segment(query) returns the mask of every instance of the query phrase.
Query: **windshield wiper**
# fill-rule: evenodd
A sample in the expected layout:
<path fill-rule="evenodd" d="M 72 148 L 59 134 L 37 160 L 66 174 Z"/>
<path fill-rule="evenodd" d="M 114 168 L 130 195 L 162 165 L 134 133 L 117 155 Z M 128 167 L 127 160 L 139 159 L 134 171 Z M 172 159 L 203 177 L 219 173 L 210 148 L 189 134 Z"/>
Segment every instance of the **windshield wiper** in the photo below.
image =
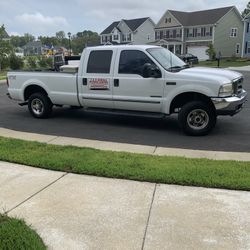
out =
<path fill-rule="evenodd" d="M 173 66 L 167 69 L 171 72 L 176 72 L 184 69 L 189 68 L 189 65 L 186 64 L 182 66 Z"/>

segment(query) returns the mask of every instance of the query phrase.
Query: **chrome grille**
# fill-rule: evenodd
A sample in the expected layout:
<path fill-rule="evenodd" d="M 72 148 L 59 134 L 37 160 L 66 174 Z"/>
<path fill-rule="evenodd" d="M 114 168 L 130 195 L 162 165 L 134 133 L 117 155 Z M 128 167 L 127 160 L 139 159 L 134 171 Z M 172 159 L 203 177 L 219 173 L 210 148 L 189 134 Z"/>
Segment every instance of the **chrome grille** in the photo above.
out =
<path fill-rule="evenodd" d="M 233 81 L 233 91 L 234 95 L 238 95 L 242 92 L 243 86 L 242 87 L 243 83 L 243 77 L 239 78 L 238 78 Z"/>

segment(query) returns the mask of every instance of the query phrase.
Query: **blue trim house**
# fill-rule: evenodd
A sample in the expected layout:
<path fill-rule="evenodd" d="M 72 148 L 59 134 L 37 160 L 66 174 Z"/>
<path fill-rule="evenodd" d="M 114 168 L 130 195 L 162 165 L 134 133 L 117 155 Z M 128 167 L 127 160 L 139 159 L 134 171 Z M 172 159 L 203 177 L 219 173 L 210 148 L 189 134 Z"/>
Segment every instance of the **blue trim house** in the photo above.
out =
<path fill-rule="evenodd" d="M 243 38 L 242 53 L 242 57 L 250 57 L 250 13 L 248 14 L 243 18 L 244 26 Z"/>

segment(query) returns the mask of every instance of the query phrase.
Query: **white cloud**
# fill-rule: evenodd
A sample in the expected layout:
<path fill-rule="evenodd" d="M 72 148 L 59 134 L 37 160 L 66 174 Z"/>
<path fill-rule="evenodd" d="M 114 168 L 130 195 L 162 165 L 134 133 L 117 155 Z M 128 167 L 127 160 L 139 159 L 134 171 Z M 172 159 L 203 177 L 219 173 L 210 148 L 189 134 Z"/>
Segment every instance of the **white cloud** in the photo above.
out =
<path fill-rule="evenodd" d="M 17 21 L 18 26 L 23 26 L 23 29 L 29 30 L 29 33 L 31 33 L 35 35 L 45 35 L 49 33 L 56 32 L 59 30 L 63 30 L 69 26 L 68 22 L 67 21 L 64 17 L 58 16 L 52 16 L 54 17 L 49 16 L 45 16 L 42 14 L 38 12 L 34 13 L 36 14 L 31 14 L 25 13 L 21 15 L 16 16 L 15 20 Z"/>

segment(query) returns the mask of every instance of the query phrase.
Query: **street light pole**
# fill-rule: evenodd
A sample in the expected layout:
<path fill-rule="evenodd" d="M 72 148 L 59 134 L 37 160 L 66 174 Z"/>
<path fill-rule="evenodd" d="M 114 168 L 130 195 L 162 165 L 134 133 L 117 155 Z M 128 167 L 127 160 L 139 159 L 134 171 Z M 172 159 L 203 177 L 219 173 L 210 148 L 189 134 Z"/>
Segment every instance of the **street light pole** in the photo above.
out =
<path fill-rule="evenodd" d="M 69 42 L 69 54 L 71 57 L 71 34 L 72 33 L 68 32 Z"/>

